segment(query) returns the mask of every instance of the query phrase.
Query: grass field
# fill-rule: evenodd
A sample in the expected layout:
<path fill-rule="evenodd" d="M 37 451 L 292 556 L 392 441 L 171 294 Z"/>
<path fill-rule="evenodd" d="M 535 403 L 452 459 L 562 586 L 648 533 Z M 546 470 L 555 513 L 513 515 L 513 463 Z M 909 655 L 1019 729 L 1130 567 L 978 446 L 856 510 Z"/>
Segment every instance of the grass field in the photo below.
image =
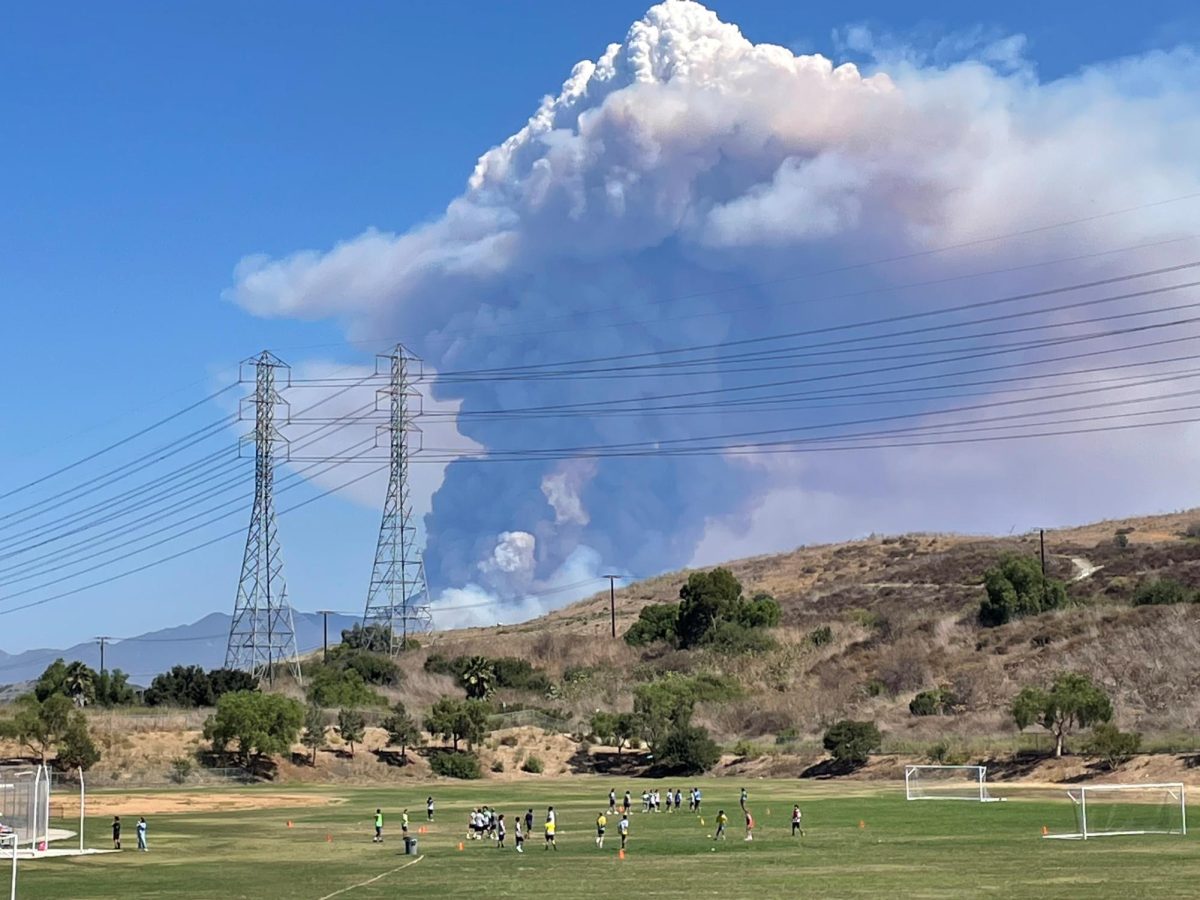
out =
<path fill-rule="evenodd" d="M 635 896 L 678 897 L 963 898 L 1078 898 L 1195 897 L 1200 883 L 1200 845 L 1190 837 L 1156 835 L 1081 841 L 1043 841 L 1040 829 L 1071 830 L 1075 819 L 1061 790 L 1023 797 L 1015 789 L 1006 803 L 905 802 L 902 787 L 865 790 L 857 786 L 789 781 L 754 781 L 747 785 L 757 824 L 754 842 L 745 844 L 736 781 L 703 780 L 705 825 L 688 813 L 637 813 L 644 783 L 586 777 L 510 784 L 470 783 L 407 788 L 298 789 L 294 792 L 336 799 L 336 804 L 246 811 L 148 815 L 151 851 L 22 863 L 19 896 L 28 900 L 75 898 L 322 898 L 348 887 L 339 897 L 355 900 L 401 896 L 555 898 Z M 460 852 L 468 809 L 486 802 L 511 819 L 533 806 L 536 832 L 522 857 L 487 842 L 467 841 Z M 594 847 L 594 820 L 610 789 L 633 791 L 635 806 L 626 860 L 619 860 L 614 820 L 603 852 Z M 430 790 L 438 801 L 437 821 L 420 839 L 421 860 L 407 867 L 399 834 L 399 810 L 408 806 L 414 829 L 424 823 L 424 798 Z M 549 803 L 559 811 L 558 852 L 543 851 L 541 825 Z M 719 805 L 730 815 L 729 842 L 716 845 L 708 838 Z M 88 821 L 88 846 L 107 847 L 109 817 Z M 802 803 L 807 837 L 794 840 L 789 836 L 789 813 L 794 800 Z M 371 843 L 371 817 L 377 805 L 387 814 L 384 845 Z M 127 848 L 134 845 L 134 816 L 124 815 Z"/>

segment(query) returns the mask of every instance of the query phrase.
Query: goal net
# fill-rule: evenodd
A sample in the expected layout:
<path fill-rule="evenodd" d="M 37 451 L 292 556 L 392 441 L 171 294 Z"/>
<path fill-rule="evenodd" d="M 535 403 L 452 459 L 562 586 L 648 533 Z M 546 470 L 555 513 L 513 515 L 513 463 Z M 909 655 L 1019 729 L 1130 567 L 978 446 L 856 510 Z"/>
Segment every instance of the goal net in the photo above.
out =
<path fill-rule="evenodd" d="M 1086 786 L 1067 792 L 1074 806 L 1076 832 L 1045 835 L 1051 838 L 1082 839 L 1105 836 L 1159 834 L 1186 834 L 1186 799 L 1184 786 L 1181 782 L 1160 784 L 1111 784 Z"/>
<path fill-rule="evenodd" d="M 4 826 L 3 830 L 14 836 L 18 845 L 36 847 L 44 845 L 48 837 L 50 802 L 50 776 L 48 770 L 43 764 L 29 768 L 0 769 L 0 825 Z"/>
<path fill-rule="evenodd" d="M 986 780 L 986 767 L 961 765 L 912 765 L 905 768 L 906 799 L 911 800 L 963 800 L 981 802 L 988 802 L 996 799 L 989 796 Z"/>

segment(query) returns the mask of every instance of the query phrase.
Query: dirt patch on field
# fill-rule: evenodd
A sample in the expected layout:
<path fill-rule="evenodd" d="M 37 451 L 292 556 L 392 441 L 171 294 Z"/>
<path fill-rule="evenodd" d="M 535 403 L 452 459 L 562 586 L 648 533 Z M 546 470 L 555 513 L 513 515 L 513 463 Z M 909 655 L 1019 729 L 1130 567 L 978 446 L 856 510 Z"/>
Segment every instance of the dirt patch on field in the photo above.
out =
<path fill-rule="evenodd" d="M 286 807 L 322 806 L 342 802 L 336 798 L 295 793 L 266 793 L 257 791 L 229 792 L 206 791 L 202 792 L 172 793 L 94 794 L 87 798 L 88 813 L 101 816 L 116 815 L 135 816 L 192 812 L 227 812 Z"/>

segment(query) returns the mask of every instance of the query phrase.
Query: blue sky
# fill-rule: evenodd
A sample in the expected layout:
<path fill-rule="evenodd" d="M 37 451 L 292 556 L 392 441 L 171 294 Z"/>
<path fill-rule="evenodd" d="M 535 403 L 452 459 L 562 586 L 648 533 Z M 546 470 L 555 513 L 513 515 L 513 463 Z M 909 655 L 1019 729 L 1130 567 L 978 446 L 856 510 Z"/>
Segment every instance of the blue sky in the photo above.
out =
<path fill-rule="evenodd" d="M 269 3 L 77 4 L 71 16 L 32 3 L 7 10 L 0 44 L 0 326 L 4 335 L 4 426 L 0 433 L 1 487 L 30 479 L 222 384 L 231 364 L 267 345 L 283 354 L 341 340 L 341 322 L 256 318 L 222 297 L 238 259 L 255 252 L 277 257 L 305 248 L 324 249 L 371 226 L 400 231 L 439 214 L 461 190 L 478 156 L 521 126 L 544 94 L 556 92 L 575 61 L 596 57 L 645 11 L 645 3 L 599 3 Z M 1023 33 L 1041 78 L 1054 79 L 1094 62 L 1196 39 L 1200 22 L 1192 3 L 1115 4 L 1098 13 L 1093 3 L 864 3 L 853 5 L 714 1 L 711 7 L 752 39 L 843 58 L 835 31 L 860 22 L 926 46 L 938 36 L 984 26 L 1000 34 Z M 178 622 L 231 606 L 240 546 L 237 541 L 178 565 L 27 614 L 0 617 L 0 650 L 72 641 L 97 631 L 119 634 Z M 288 570 L 299 607 L 358 607 L 372 548 L 375 512 L 334 500 L 289 526 Z M 363 358 L 353 347 L 320 352 L 343 363 Z"/>

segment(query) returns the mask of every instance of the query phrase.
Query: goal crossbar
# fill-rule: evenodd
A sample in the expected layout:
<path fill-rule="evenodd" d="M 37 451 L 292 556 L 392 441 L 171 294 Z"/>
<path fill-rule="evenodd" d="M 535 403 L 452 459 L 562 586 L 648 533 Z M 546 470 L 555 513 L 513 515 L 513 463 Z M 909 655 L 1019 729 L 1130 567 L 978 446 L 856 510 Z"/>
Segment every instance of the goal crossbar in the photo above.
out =
<path fill-rule="evenodd" d="M 907 800 L 963 800 L 977 802 L 993 802 L 998 799 L 989 795 L 986 778 L 987 772 L 986 766 L 962 765 L 930 765 L 909 765 L 905 767 L 905 787 Z"/>
<path fill-rule="evenodd" d="M 1184 783 L 1146 783 L 1142 784 L 1108 784 L 1085 786 L 1066 792 L 1075 810 L 1077 830 L 1073 832 L 1043 834 L 1049 839 L 1086 840 L 1097 837 L 1161 834 L 1187 835 L 1186 794 Z"/>

